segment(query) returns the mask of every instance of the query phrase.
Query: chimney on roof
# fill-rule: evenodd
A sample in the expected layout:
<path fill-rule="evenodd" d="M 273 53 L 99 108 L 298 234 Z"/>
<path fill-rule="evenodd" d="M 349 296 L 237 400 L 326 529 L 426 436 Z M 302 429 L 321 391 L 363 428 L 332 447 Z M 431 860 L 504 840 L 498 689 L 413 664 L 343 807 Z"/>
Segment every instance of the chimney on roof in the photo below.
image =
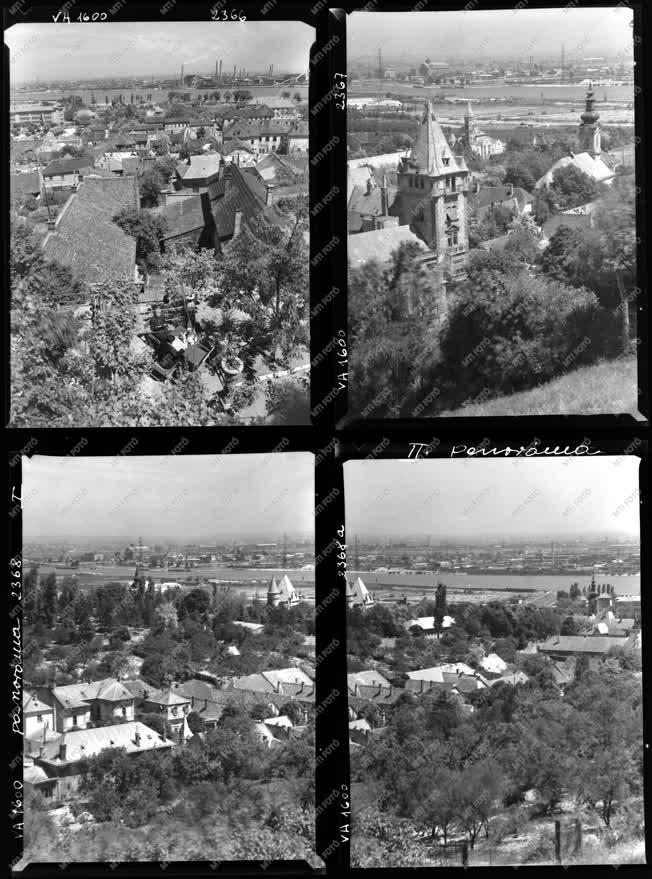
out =
<path fill-rule="evenodd" d="M 273 195 L 274 185 L 270 183 L 266 183 L 266 198 L 265 200 L 266 206 L 271 206 L 273 199 Z"/>
<path fill-rule="evenodd" d="M 481 186 L 480 180 L 476 178 L 474 178 L 473 185 L 473 192 L 477 194 L 480 190 Z"/>
<path fill-rule="evenodd" d="M 381 212 L 383 216 L 388 216 L 388 203 L 387 180 L 386 175 L 387 174 L 383 173 L 381 183 Z"/>
<path fill-rule="evenodd" d="M 141 747 L 141 734 L 139 730 L 137 729 L 135 733 L 134 741 L 137 748 Z"/>
<path fill-rule="evenodd" d="M 509 196 L 512 197 L 513 197 L 514 193 L 514 186 L 512 182 L 508 183 L 508 188 Z"/>
<path fill-rule="evenodd" d="M 55 229 L 56 225 L 56 219 L 50 217 L 47 221 L 47 227 L 48 231 L 52 231 Z"/>
<path fill-rule="evenodd" d="M 62 762 L 66 760 L 67 752 L 67 745 L 63 740 L 59 746 L 59 758 Z"/>
<path fill-rule="evenodd" d="M 235 210 L 234 221 L 233 238 L 237 237 L 240 233 L 241 230 L 242 212 L 241 210 Z"/>
<path fill-rule="evenodd" d="M 38 750 L 38 754 L 39 758 L 42 758 L 44 754 L 44 745 L 40 745 Z"/>

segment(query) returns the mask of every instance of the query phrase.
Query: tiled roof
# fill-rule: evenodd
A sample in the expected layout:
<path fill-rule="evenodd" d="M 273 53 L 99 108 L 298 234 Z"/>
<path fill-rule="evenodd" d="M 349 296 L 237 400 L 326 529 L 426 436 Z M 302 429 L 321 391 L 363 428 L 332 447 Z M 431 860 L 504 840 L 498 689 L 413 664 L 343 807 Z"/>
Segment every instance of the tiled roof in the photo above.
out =
<path fill-rule="evenodd" d="M 300 137 L 304 138 L 309 136 L 309 125 L 308 121 L 301 120 L 293 123 L 292 127 L 288 130 L 287 135 L 289 138 L 296 137 Z"/>
<path fill-rule="evenodd" d="M 227 188 L 224 180 L 216 181 L 212 191 L 210 185 L 208 191 L 218 236 L 222 239 L 232 237 L 234 230 L 236 211 L 241 211 L 243 223 L 248 223 L 264 211 L 271 217 L 278 218 L 277 213 L 273 207 L 266 207 L 264 198 L 265 186 L 255 175 L 242 172 L 237 166 L 230 164 L 225 170 L 225 178 L 228 177 L 229 184 Z M 219 193 L 224 193 L 221 198 Z"/>
<path fill-rule="evenodd" d="M 535 183 L 535 189 L 552 183 L 555 171 L 568 166 L 573 165 L 594 180 L 599 182 L 613 178 L 616 173 L 604 163 L 600 157 L 594 158 L 589 152 L 583 152 L 570 156 L 562 157 L 552 165 L 550 169 Z"/>
<path fill-rule="evenodd" d="M 136 251 L 136 240 L 121 230 L 113 221 L 113 216 L 130 203 L 133 193 L 138 191 L 136 177 L 121 178 L 96 178 L 85 180 L 66 203 L 56 222 L 55 229 L 48 233 L 43 242 L 45 256 L 71 268 L 77 277 L 91 283 L 121 278 L 133 279 Z M 131 184 L 131 190 L 124 186 L 116 187 L 116 183 Z"/>
<path fill-rule="evenodd" d="M 207 179 L 213 177 L 219 173 L 219 170 L 221 157 L 217 155 L 198 155 L 190 157 L 190 165 L 184 165 L 185 169 L 180 175 L 184 181 L 195 181 Z M 180 166 L 177 166 L 177 171 L 180 172 Z"/>
<path fill-rule="evenodd" d="M 190 701 L 190 699 L 182 696 L 170 689 L 170 690 L 154 692 L 147 696 L 146 701 L 150 703 L 162 705 L 178 705 L 185 704 Z"/>
<path fill-rule="evenodd" d="M 385 676 L 374 670 L 366 670 L 347 674 L 347 682 L 350 690 L 355 690 L 356 685 L 361 686 L 369 686 L 376 687 L 379 685 L 386 687 L 391 686 L 390 682 L 385 678 Z"/>
<path fill-rule="evenodd" d="M 173 742 L 158 734 L 152 729 L 139 721 L 68 732 L 67 732 L 56 741 L 45 745 L 43 756 L 38 759 L 53 766 L 64 766 L 98 754 L 105 749 L 116 748 L 123 748 L 129 753 L 165 748 L 173 746 Z M 65 761 L 60 758 L 60 749 L 64 743 L 66 747 Z M 136 733 L 140 734 L 140 743 L 136 744 Z"/>
<path fill-rule="evenodd" d="M 551 637 L 538 647 L 540 652 L 566 652 L 584 654 L 606 654 L 611 647 L 624 646 L 627 639 L 607 636 L 560 636 Z"/>
<path fill-rule="evenodd" d="M 50 162 L 43 170 L 43 176 L 49 176 L 62 175 L 72 173 L 93 166 L 93 160 L 89 158 L 71 158 L 59 159 Z"/>
<path fill-rule="evenodd" d="M 419 173 L 435 176 L 447 174 L 457 171 L 465 170 L 464 162 L 454 155 L 433 110 L 430 101 L 426 101 L 423 115 L 410 156 L 409 164 L 415 167 Z"/>
<path fill-rule="evenodd" d="M 521 211 L 525 205 L 534 201 L 534 197 L 521 187 L 502 186 L 482 186 L 478 192 L 473 192 L 469 194 L 469 200 L 470 206 L 479 209 L 495 204 L 500 204 L 515 199 Z"/>
<path fill-rule="evenodd" d="M 38 714 L 52 712 L 54 709 L 38 698 L 35 694 L 31 693 L 27 690 L 23 690 L 23 714 Z"/>
<path fill-rule="evenodd" d="M 171 197 L 165 204 L 152 209 L 151 212 L 165 220 L 167 228 L 163 239 L 168 240 L 204 227 L 207 223 L 204 206 L 205 199 L 199 194 L 184 197 L 180 196 Z"/>
<path fill-rule="evenodd" d="M 99 681 L 61 686 L 53 688 L 53 694 L 64 708 L 83 707 L 96 698 L 108 701 L 118 701 L 132 698 L 131 692 L 115 678 L 108 678 Z"/>

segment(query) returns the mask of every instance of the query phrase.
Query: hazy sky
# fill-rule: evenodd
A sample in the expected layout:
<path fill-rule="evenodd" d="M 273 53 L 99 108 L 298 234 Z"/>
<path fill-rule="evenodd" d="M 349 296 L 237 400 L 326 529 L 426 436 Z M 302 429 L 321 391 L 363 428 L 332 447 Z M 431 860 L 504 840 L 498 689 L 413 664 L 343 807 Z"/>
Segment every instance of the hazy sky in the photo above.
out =
<path fill-rule="evenodd" d="M 60 457 L 38 456 L 23 459 L 23 528 L 25 541 L 44 537 L 78 538 L 92 536 L 143 538 L 167 537 L 180 540 L 192 540 L 201 537 L 244 536 L 312 535 L 314 526 L 314 460 L 310 453 L 278 453 L 241 455 L 231 454 L 209 456 L 196 455 L 88 457 Z"/>
<path fill-rule="evenodd" d="M 382 13 L 356 12 L 348 16 L 347 49 L 350 56 L 377 52 L 379 44 L 386 57 L 420 54 L 434 61 L 452 57 L 473 59 L 502 58 L 528 60 L 529 56 L 553 55 L 560 58 L 563 41 L 567 59 L 607 53 L 611 55 L 624 51 L 630 60 L 632 56 L 632 11 L 626 7 L 530 9 L 526 6 L 520 9 Z"/>
<path fill-rule="evenodd" d="M 638 459 L 621 456 L 599 458 L 463 460 L 439 459 L 435 460 L 349 461 L 344 466 L 347 537 L 350 541 L 353 535 L 437 535 L 455 538 L 490 536 L 577 536 L 590 533 L 620 533 L 639 536 Z"/>
<path fill-rule="evenodd" d="M 12 82 L 31 81 L 37 76 L 42 80 L 95 78 L 136 75 L 147 77 L 158 74 L 179 75 L 182 62 L 185 74 L 213 72 L 216 60 L 223 59 L 223 73 L 231 73 L 234 65 L 262 73 L 273 63 L 275 71 L 306 72 L 309 66 L 309 50 L 314 38 L 314 29 L 300 22 L 286 21 L 244 22 L 171 22 L 80 24 L 79 23 L 19 24 L 10 28 L 4 37 L 10 53 L 10 74 Z"/>

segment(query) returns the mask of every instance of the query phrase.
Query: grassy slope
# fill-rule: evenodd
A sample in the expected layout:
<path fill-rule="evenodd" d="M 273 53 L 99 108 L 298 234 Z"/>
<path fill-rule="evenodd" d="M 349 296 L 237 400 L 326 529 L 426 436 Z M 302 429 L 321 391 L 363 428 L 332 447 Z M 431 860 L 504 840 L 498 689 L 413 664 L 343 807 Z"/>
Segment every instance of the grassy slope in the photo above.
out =
<path fill-rule="evenodd" d="M 538 415 L 615 414 L 628 413 L 640 419 L 644 417 L 637 412 L 637 364 L 634 356 L 582 367 L 532 389 L 437 413 L 438 416 L 505 416 Z"/>

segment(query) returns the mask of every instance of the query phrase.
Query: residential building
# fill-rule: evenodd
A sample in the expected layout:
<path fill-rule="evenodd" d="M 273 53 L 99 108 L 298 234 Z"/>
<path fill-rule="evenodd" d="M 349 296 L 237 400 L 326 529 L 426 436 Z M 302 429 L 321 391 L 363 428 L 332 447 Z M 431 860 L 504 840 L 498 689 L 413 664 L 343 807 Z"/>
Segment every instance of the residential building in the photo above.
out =
<path fill-rule="evenodd" d="M 309 125 L 308 121 L 300 120 L 293 123 L 292 127 L 287 131 L 284 141 L 285 151 L 289 155 L 302 155 L 307 156 L 309 151 Z"/>
<path fill-rule="evenodd" d="M 93 160 L 89 158 L 65 158 L 51 161 L 42 169 L 42 177 L 44 186 L 48 189 L 74 188 L 93 167 Z"/>
<path fill-rule="evenodd" d="M 34 693 L 24 689 L 23 694 L 23 734 L 26 739 L 38 739 L 43 736 L 44 731 L 55 729 L 55 724 L 54 707 L 41 699 Z"/>
<path fill-rule="evenodd" d="M 73 730 L 109 724 L 119 721 L 127 722 L 134 720 L 134 698 L 127 688 L 115 678 L 108 678 L 103 680 L 46 688 L 38 688 L 38 698 L 52 707 L 54 714 L 54 727 L 61 733 Z"/>
<path fill-rule="evenodd" d="M 103 751 L 109 749 L 123 749 L 128 755 L 136 757 L 147 751 L 169 750 L 175 743 L 137 720 L 98 728 L 68 731 L 56 741 L 44 744 L 34 757 L 27 761 L 25 776 L 25 788 L 38 790 L 48 799 L 63 799 L 74 795 L 81 780 L 81 761 L 97 756 Z"/>
<path fill-rule="evenodd" d="M 409 620 L 404 623 L 406 629 L 416 635 L 431 639 L 438 637 L 442 630 L 450 628 L 455 622 L 454 618 L 449 615 L 444 615 L 439 625 L 437 624 L 434 616 L 422 617 Z"/>
<path fill-rule="evenodd" d="M 48 104 L 29 103 L 25 104 L 15 104 L 10 107 L 10 119 L 12 123 L 17 124 L 31 123 L 41 125 L 55 125 L 60 124 L 63 120 L 63 112 L 60 106 Z"/>
<path fill-rule="evenodd" d="M 626 637 L 613 637 L 602 635 L 597 636 L 583 635 L 554 635 L 538 646 L 538 651 L 555 660 L 563 660 L 570 656 L 586 656 L 593 661 L 603 659 L 613 647 L 625 647 Z"/>
<path fill-rule="evenodd" d="M 187 716 L 191 710 L 191 699 L 184 696 L 170 689 L 149 693 L 143 700 L 143 713 L 148 714 L 155 714 L 164 719 L 166 736 L 174 741 L 183 742 L 192 737 L 192 733 L 187 725 Z"/>
<path fill-rule="evenodd" d="M 531 215 L 534 197 L 521 187 L 515 187 L 511 184 L 492 186 L 484 186 L 478 181 L 474 179 L 468 198 L 468 203 L 479 221 L 483 220 L 494 208 L 499 207 L 510 210 L 515 217 Z"/>

